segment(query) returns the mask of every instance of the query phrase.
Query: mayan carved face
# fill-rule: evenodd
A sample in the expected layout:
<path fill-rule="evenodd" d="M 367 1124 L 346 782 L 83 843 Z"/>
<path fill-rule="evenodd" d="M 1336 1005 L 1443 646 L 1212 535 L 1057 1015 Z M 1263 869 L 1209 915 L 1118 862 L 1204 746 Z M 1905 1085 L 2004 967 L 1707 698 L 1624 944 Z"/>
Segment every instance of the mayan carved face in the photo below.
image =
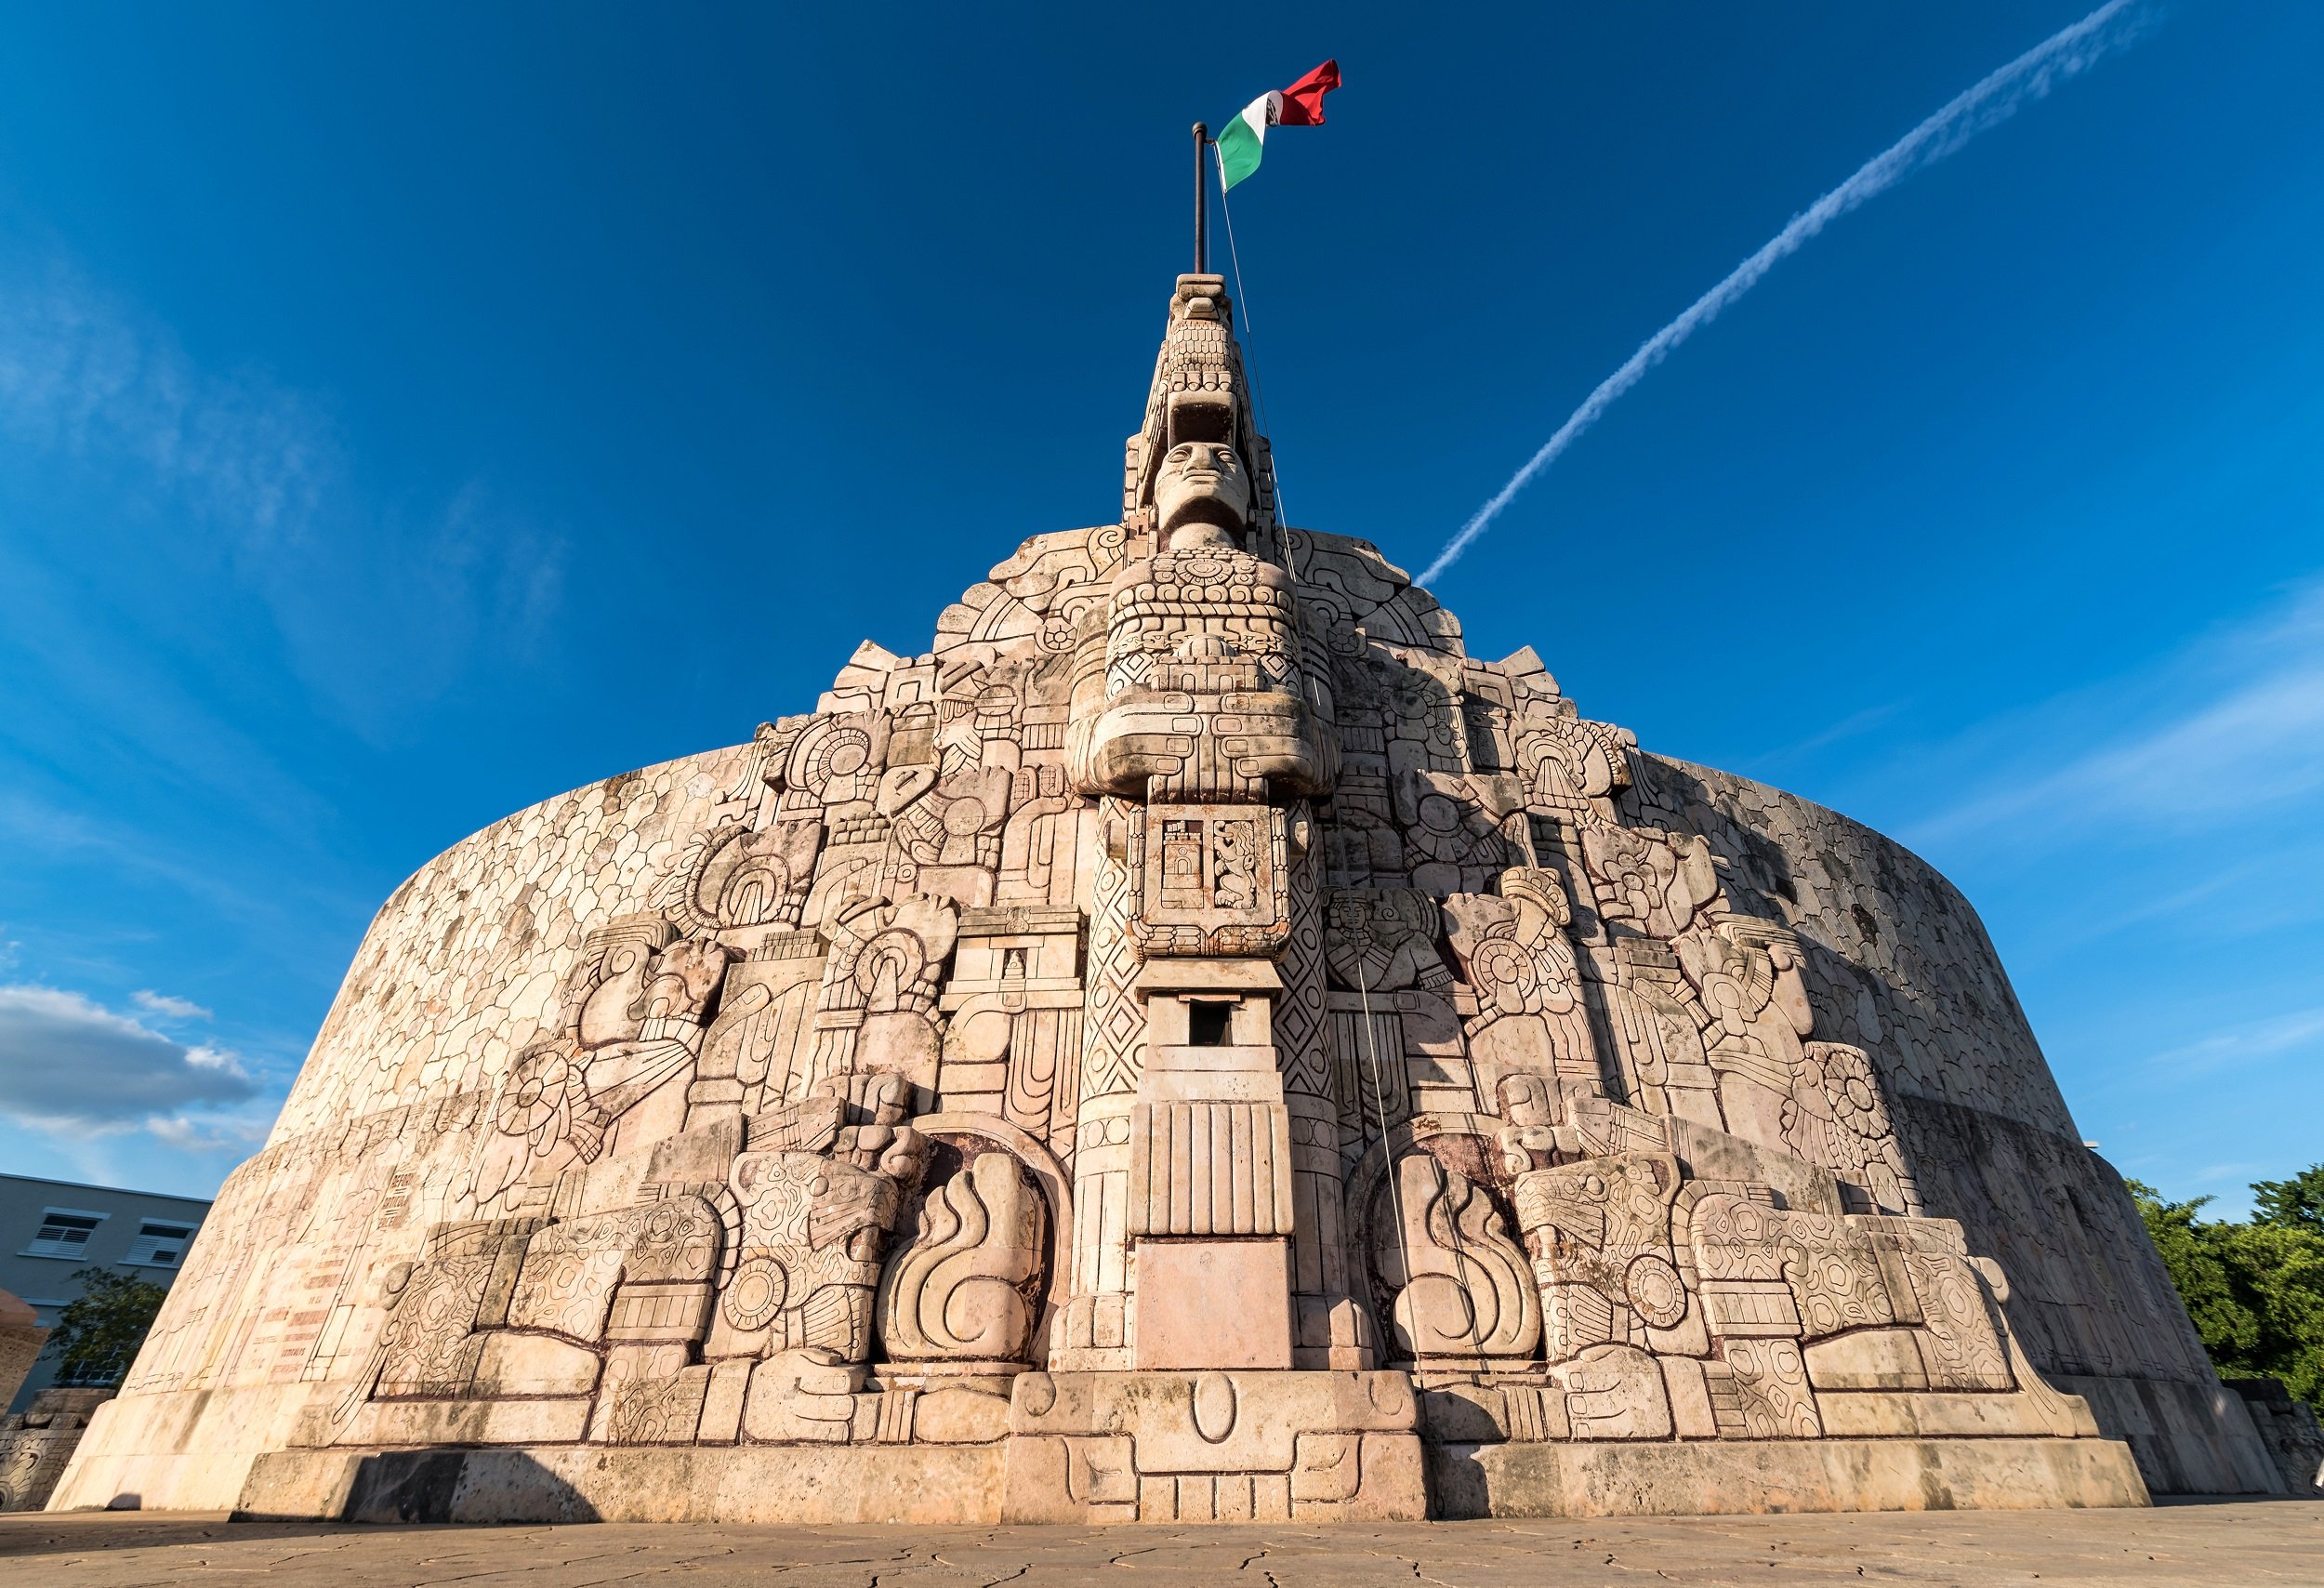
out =
<path fill-rule="evenodd" d="M 1155 477 L 1155 502 L 1158 523 L 1172 549 L 1205 544 L 1231 543 L 1231 535 L 1246 526 L 1251 503 L 1251 486 L 1242 463 L 1233 447 L 1221 442 L 1184 442 L 1169 450 Z"/>

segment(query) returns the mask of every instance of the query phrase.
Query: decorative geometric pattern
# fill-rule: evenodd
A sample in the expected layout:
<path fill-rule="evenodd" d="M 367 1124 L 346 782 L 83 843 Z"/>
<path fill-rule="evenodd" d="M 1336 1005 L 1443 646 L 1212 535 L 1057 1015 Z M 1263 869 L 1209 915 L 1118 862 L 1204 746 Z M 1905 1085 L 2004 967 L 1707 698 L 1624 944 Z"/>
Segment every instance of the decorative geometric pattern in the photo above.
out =
<path fill-rule="evenodd" d="M 2072 1435 L 2090 1411 L 2037 1377 L 2056 1369 L 2212 1394 L 2202 1356 L 2118 1185 L 2080 1143 L 1974 917 L 1942 880 L 1886 840 L 1787 795 L 1642 753 L 1622 729 L 1584 719 L 1535 655 L 1471 658 L 1456 619 L 1365 541 L 1284 526 L 1221 278 L 1177 285 L 1116 523 L 1031 537 L 940 615 L 927 651 L 860 645 L 816 703 L 732 749 L 626 774 L 510 816 L 423 867 L 379 911 L 267 1148 L 231 1176 L 125 1389 L 86 1470 L 161 1473 L 148 1504 L 180 1503 L 205 1477 L 139 1445 L 154 1428 L 193 1449 L 279 1427 L 310 1447 L 838 1445 L 831 1472 L 908 1494 L 939 1481 L 850 1462 L 896 1445 L 937 1476 L 964 1450 L 1063 1520 L 1356 1516 L 1424 1481 L 1415 1377 L 1462 1443 L 1661 1441 L 1816 1439 L 1831 1428 L 1928 1438 L 1912 1402 L 1980 1431 Z"/>

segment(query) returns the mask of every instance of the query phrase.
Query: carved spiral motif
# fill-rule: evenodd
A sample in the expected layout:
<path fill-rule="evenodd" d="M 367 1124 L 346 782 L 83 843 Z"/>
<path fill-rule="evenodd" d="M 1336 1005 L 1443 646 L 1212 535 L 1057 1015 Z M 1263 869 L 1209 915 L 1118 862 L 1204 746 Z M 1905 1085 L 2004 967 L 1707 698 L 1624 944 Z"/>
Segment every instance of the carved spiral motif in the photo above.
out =
<path fill-rule="evenodd" d="M 17 1509 L 29 1499 L 43 1454 L 43 1447 L 28 1439 L 17 1444 L 7 1452 L 6 1469 L 0 1469 L 0 1510 Z"/>
<path fill-rule="evenodd" d="M 848 777 L 865 770 L 871 761 L 873 745 L 869 734 L 860 728 L 849 725 L 833 727 L 808 747 L 799 767 L 796 781 L 806 789 L 821 797 L 835 777 Z"/>
<path fill-rule="evenodd" d="M 905 930 L 890 930 L 873 938 L 863 949 L 857 960 L 853 979 L 858 988 L 868 999 L 886 992 L 895 997 L 917 982 L 927 961 L 926 949 L 917 935 Z"/>
<path fill-rule="evenodd" d="M 1538 979 L 1533 956 L 1518 944 L 1507 939 L 1491 939 L 1478 946 L 1473 956 L 1472 978 L 1481 985 L 1498 989 L 1506 988 L 1521 997 L 1533 990 Z"/>
<path fill-rule="evenodd" d="M 747 1259 L 739 1266 L 722 1299 L 721 1309 L 728 1322 L 738 1330 L 750 1331 L 766 1327 L 781 1309 L 787 1296 L 787 1274 L 781 1264 L 769 1255 Z"/>
<path fill-rule="evenodd" d="M 1685 1315 L 1687 1300 L 1683 1280 L 1672 1264 L 1659 1254 L 1643 1253 L 1632 1260 L 1624 1275 L 1624 1287 L 1630 1303 L 1649 1326 L 1659 1329 L 1674 1328 Z"/>
<path fill-rule="evenodd" d="M 571 1071 L 561 1050 L 545 1045 L 528 1051 L 519 1058 L 495 1111 L 495 1124 L 503 1133 L 512 1136 L 534 1135 L 552 1125 L 565 1105 Z"/>

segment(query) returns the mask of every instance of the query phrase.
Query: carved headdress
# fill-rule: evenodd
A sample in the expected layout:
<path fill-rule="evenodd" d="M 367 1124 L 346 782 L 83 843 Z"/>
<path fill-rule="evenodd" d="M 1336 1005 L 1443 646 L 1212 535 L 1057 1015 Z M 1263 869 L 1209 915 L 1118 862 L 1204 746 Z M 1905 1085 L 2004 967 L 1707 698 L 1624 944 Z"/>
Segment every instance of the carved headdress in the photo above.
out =
<path fill-rule="evenodd" d="M 1133 533 L 1152 528 L 1155 477 L 1171 448 L 1189 442 L 1221 443 L 1234 447 L 1248 474 L 1252 486 L 1251 523 L 1263 530 L 1274 523 L 1275 495 L 1269 445 L 1256 424 L 1243 359 L 1233 332 L 1233 306 L 1221 275 L 1185 274 L 1178 277 L 1142 428 L 1126 444 L 1123 522 Z"/>

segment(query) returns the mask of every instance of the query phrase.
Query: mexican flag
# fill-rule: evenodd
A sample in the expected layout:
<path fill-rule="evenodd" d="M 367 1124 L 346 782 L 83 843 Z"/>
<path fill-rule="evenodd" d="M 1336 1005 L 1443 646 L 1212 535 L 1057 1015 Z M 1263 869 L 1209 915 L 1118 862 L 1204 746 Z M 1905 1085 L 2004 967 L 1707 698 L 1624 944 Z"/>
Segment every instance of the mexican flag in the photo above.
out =
<path fill-rule="evenodd" d="M 1229 190 L 1259 168 L 1267 129 L 1271 126 L 1319 126 L 1325 124 L 1324 96 L 1341 84 L 1336 61 L 1329 60 L 1286 88 L 1261 96 L 1229 122 L 1215 140 L 1223 188 Z"/>

